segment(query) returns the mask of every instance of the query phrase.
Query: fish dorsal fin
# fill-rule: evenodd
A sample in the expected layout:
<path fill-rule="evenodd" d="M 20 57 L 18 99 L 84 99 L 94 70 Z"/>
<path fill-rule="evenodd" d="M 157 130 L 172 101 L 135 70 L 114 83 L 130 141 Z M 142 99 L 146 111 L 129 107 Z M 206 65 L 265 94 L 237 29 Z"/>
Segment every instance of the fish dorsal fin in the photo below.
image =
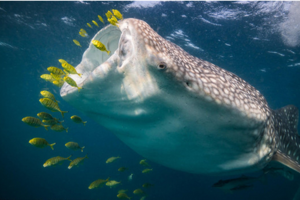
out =
<path fill-rule="evenodd" d="M 277 133 L 279 146 L 277 152 L 274 154 L 273 159 L 300 173 L 300 138 L 297 130 L 299 115 L 298 109 L 294 105 L 290 105 L 274 111 L 274 128 Z"/>

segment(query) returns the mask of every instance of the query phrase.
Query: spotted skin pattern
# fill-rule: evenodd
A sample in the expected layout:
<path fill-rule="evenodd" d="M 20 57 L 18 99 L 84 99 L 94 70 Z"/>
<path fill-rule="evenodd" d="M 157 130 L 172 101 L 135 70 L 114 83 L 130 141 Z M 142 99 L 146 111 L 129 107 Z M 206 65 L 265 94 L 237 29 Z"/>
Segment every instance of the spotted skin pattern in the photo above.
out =
<path fill-rule="evenodd" d="M 153 54 L 156 54 L 172 63 L 166 67 L 165 72 L 171 74 L 189 90 L 209 101 L 221 105 L 238 112 L 243 116 L 255 122 L 261 123 L 261 133 L 257 129 L 254 133 L 260 142 L 257 146 L 263 147 L 257 150 L 261 158 L 263 163 L 267 163 L 273 159 L 278 161 L 300 172 L 300 140 L 297 132 L 298 116 L 298 109 L 294 106 L 287 106 L 281 109 L 275 111 L 270 109 L 263 95 L 252 86 L 238 76 L 219 67 L 213 64 L 193 56 L 189 54 L 175 44 L 166 40 L 156 33 L 146 22 L 135 19 L 128 19 L 133 24 L 139 33 L 139 40 L 143 40 L 148 51 L 152 51 Z M 280 154 L 280 160 L 278 157 Z"/>
<path fill-rule="evenodd" d="M 88 49 L 84 60 L 76 68 L 87 77 L 81 84 L 85 91 L 79 94 L 65 84 L 61 90 L 61 96 L 75 107 L 88 114 L 101 124 L 114 133 L 126 144 L 145 157 L 171 168 L 194 173 L 243 173 L 260 170 L 274 160 L 300 172 L 300 143 L 297 131 L 298 111 L 295 106 L 287 106 L 278 110 L 272 110 L 261 93 L 245 81 L 236 75 L 208 62 L 190 55 L 181 48 L 157 34 L 146 22 L 136 19 L 126 19 L 118 21 L 121 34 L 114 52 L 108 59 L 98 59 L 97 64 L 90 65 L 95 58 L 93 49 Z M 136 126 L 135 120 L 140 121 L 146 128 Z M 110 28 L 108 33 L 119 33 Z M 173 115 L 163 112 L 168 108 Z M 100 97 L 97 89 L 102 89 Z M 105 27 L 102 33 L 106 33 Z M 111 47 L 116 44 L 112 42 Z"/>

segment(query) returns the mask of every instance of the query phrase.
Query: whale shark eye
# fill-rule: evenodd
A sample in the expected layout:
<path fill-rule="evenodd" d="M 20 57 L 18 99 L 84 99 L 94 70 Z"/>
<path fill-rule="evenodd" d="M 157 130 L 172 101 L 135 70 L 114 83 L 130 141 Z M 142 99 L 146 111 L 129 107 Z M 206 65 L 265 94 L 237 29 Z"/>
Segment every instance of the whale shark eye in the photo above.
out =
<path fill-rule="evenodd" d="M 158 68 L 161 69 L 165 69 L 166 67 L 166 63 L 162 62 L 160 64 L 159 62 Z"/>

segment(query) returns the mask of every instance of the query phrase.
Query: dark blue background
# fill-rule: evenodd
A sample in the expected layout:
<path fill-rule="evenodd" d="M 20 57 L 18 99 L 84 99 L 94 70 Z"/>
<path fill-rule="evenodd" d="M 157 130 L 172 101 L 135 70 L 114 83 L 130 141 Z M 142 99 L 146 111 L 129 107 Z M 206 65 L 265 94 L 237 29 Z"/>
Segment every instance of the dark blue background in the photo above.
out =
<path fill-rule="evenodd" d="M 258 13 L 259 5 L 254 2 L 247 4 L 196 2 L 161 2 L 152 7 L 133 7 L 131 2 L 0 2 L 0 54 L 0 87 L 1 94 L 0 137 L 0 199 L 116 199 L 117 189 L 129 189 L 128 195 L 134 199 L 140 199 L 131 192 L 146 182 L 154 183 L 155 187 L 146 190 L 149 195 L 146 199 L 187 199 L 191 200 L 206 199 L 292 199 L 299 185 L 299 175 L 295 173 L 295 181 L 289 181 L 281 176 L 269 177 L 267 185 L 256 183 L 252 189 L 226 194 L 210 185 L 222 178 L 233 178 L 231 177 L 212 177 L 181 172 L 164 167 L 149 161 L 154 171 L 146 175 L 140 172 L 144 168 L 137 163 L 143 158 L 126 146 L 111 133 L 74 109 L 60 98 L 59 89 L 39 78 L 40 74 L 47 73 L 47 66 L 59 66 L 58 59 L 63 58 L 75 66 L 80 62 L 81 57 L 91 38 L 103 25 L 97 18 L 98 13 L 104 18 L 104 13 L 112 9 L 119 9 L 125 18 L 133 17 L 144 20 L 163 37 L 169 36 L 176 30 L 182 30 L 189 40 L 204 51 L 185 46 L 187 42 L 178 36 L 171 40 L 193 55 L 209 61 L 240 76 L 260 91 L 266 98 L 271 108 L 276 109 L 289 104 L 293 104 L 300 108 L 300 67 L 287 67 L 294 63 L 299 63 L 299 47 L 288 47 L 282 41 L 280 32 L 276 31 L 276 26 L 287 17 L 287 12 L 279 10 Z M 33 128 L 23 123 L 21 119 L 26 116 L 36 116 L 37 112 L 48 111 L 37 102 L 40 97 L 39 92 L 44 89 L 48 89 L 55 94 L 60 103 L 61 109 L 69 111 L 65 119 L 65 124 L 69 129 L 69 133 L 46 131 L 42 128 Z M 67 170 L 67 162 L 60 166 L 43 168 L 43 164 L 48 158 L 59 155 L 65 157 L 72 155 L 72 159 L 88 153 L 88 158 L 82 166 Z M 220 9 L 242 10 L 251 14 L 247 17 L 215 19 L 206 13 Z M 95 190 L 88 190 L 89 183 L 100 178 L 104 179 L 108 177 L 119 181 L 123 184 L 113 189 L 106 187 Z M 39 149 L 32 146 L 27 142 L 34 137 L 46 138 L 49 143 L 57 142 L 53 151 L 49 148 Z M 69 141 L 75 141 L 85 146 L 84 153 L 71 151 L 63 145 Z M 85 126 L 74 124 L 68 117 L 75 114 L 89 122 Z M 104 164 L 107 157 L 118 156 L 123 157 L 114 163 Z M 91 29 L 85 25 L 95 19 L 101 27 Z M 90 38 L 83 38 L 78 35 L 79 28 L 84 28 L 88 33 Z M 72 27 L 62 21 L 63 17 L 75 18 Z M 121 173 L 116 170 L 122 166 L 128 166 L 131 170 Z M 82 48 L 74 46 L 73 39 L 80 41 Z M 130 173 L 134 174 L 132 182 L 128 182 L 127 178 Z M 210 24 L 200 19 L 205 19 L 222 26 Z M 279 52 L 285 55 L 283 57 L 267 51 Z M 281 14 L 277 18 L 273 17 L 276 12 Z M 61 117 L 59 113 L 52 113 L 57 117 Z M 295 54 L 290 53 L 286 50 L 292 50 Z M 261 40 L 253 40 L 254 36 Z"/>

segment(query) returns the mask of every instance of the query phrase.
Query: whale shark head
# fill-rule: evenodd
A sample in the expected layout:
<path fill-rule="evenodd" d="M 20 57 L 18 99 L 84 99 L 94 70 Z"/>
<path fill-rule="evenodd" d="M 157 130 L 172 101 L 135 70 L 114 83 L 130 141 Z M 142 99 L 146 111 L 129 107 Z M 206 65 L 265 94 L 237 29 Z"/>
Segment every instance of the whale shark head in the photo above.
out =
<path fill-rule="evenodd" d="M 236 173 L 252 171 L 263 168 L 271 159 L 276 150 L 276 138 L 272 118 L 272 112 L 269 108 L 263 96 L 253 87 L 237 76 L 208 62 L 190 55 L 181 48 L 158 35 L 146 22 L 136 19 L 125 19 L 119 22 L 119 27 L 109 25 L 98 32 L 93 39 L 101 41 L 112 54 L 108 54 L 97 49 L 90 43 L 89 48 L 85 51 L 82 60 L 75 69 L 83 76 L 70 75 L 82 89 L 80 92 L 75 88 L 65 83 L 61 89 L 62 98 L 112 132 L 131 148 L 143 156 L 153 161 L 172 168 L 193 173 Z"/>

